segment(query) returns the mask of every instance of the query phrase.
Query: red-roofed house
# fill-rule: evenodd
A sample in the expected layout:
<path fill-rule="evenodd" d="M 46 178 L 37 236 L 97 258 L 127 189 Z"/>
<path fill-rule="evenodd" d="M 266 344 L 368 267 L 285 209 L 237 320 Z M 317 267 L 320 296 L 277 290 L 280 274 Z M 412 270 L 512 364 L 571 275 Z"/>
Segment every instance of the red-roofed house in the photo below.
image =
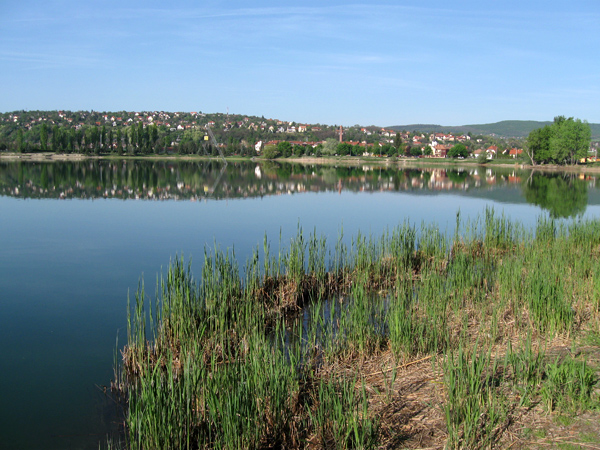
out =
<path fill-rule="evenodd" d="M 515 158 L 523 153 L 523 151 L 522 149 L 512 148 L 511 150 L 510 148 L 509 155 L 510 157 Z"/>

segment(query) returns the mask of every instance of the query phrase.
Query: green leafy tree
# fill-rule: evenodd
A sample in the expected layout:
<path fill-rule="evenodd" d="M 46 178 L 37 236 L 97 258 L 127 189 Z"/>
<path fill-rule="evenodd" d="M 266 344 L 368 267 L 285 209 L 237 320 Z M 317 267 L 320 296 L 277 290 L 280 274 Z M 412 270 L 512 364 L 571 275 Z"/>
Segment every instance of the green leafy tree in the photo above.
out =
<path fill-rule="evenodd" d="M 336 154 L 338 142 L 336 139 L 332 138 L 327 138 L 329 139 L 326 139 L 322 147 L 321 152 L 324 155 L 332 155 Z"/>
<path fill-rule="evenodd" d="M 488 163 L 487 152 L 483 151 L 477 156 L 477 163 L 480 164 L 486 164 Z"/>
<path fill-rule="evenodd" d="M 41 149 L 43 152 L 47 151 L 48 135 L 48 128 L 46 123 L 44 122 L 42 125 L 40 133 L 40 139 Z"/>
<path fill-rule="evenodd" d="M 52 129 L 52 135 L 51 139 L 52 145 L 52 151 L 55 152 L 59 152 L 60 150 L 59 145 L 60 147 L 60 135 L 61 129 L 57 126 L 59 125 L 54 125 Z"/>
<path fill-rule="evenodd" d="M 591 130 L 588 124 L 578 119 L 569 118 L 567 119 L 563 116 L 559 116 L 554 118 L 554 123 L 539 129 L 534 130 L 529 134 L 526 144 L 526 152 L 534 164 L 554 163 L 557 164 L 574 164 L 580 159 L 586 157 L 591 141 Z"/>
<path fill-rule="evenodd" d="M 572 118 L 566 119 L 562 116 L 558 116 L 555 120 L 553 125 L 555 129 L 550 141 L 550 149 L 555 160 L 559 163 L 568 163 L 572 164 L 576 163 L 579 159 L 587 157 L 588 150 L 590 146 L 591 138 L 591 130 L 588 124 Z"/>
<path fill-rule="evenodd" d="M 99 150 L 100 140 L 100 131 L 99 127 L 95 126 L 96 127 L 92 127 L 91 134 L 91 138 L 93 150 L 97 154 Z"/>
<path fill-rule="evenodd" d="M 121 128 L 118 128 L 117 131 L 117 138 L 116 136 L 117 142 L 117 152 L 118 154 L 122 154 L 123 153 L 122 140 L 122 133 Z"/>
<path fill-rule="evenodd" d="M 393 156 L 396 152 L 396 148 L 392 145 L 388 143 L 387 143 L 382 146 L 381 146 L 379 150 L 379 154 L 389 156 Z"/>
<path fill-rule="evenodd" d="M 266 159 L 275 159 L 280 157 L 281 153 L 277 145 L 268 145 L 263 149 L 262 156 Z"/>
<path fill-rule="evenodd" d="M 133 153 L 137 152 L 136 151 L 137 143 L 137 138 L 136 127 L 134 126 L 130 126 L 129 129 L 129 150 Z"/>
<path fill-rule="evenodd" d="M 410 151 L 410 156 L 417 157 L 421 156 L 423 153 L 421 148 L 417 146 L 413 147 L 412 147 Z"/>
<path fill-rule="evenodd" d="M 154 148 L 152 149 L 156 149 L 156 145 L 158 140 L 158 128 L 156 124 L 152 124 L 149 131 L 150 135 L 150 145 Z"/>
<path fill-rule="evenodd" d="M 280 153 L 283 157 L 287 157 L 291 156 L 293 152 L 291 143 L 287 141 L 282 141 L 277 144 L 277 148 Z"/>
<path fill-rule="evenodd" d="M 145 145 L 144 127 L 142 121 L 139 121 L 137 127 L 137 142 L 138 146 L 141 150 Z"/>
<path fill-rule="evenodd" d="M 107 137 L 106 126 L 104 125 L 103 124 L 101 128 L 100 139 L 100 146 L 103 150 L 104 149 L 107 147 Z"/>
<path fill-rule="evenodd" d="M 106 142 L 108 151 L 112 152 L 113 148 L 113 132 L 111 127 L 108 132 L 107 143 Z"/>
<path fill-rule="evenodd" d="M 448 157 L 455 158 L 466 158 L 468 155 L 468 151 L 465 145 L 464 145 L 460 143 L 455 145 L 448 151 Z"/>
<path fill-rule="evenodd" d="M 83 129 L 80 129 L 76 131 L 76 141 L 78 150 L 81 152 L 82 150 L 84 138 L 84 133 Z"/>
<path fill-rule="evenodd" d="M 552 154 L 550 150 L 550 140 L 552 136 L 552 129 L 550 125 L 545 126 L 545 127 L 532 130 L 528 136 L 526 143 L 526 152 L 534 164 L 548 162 L 552 161 Z"/>
<path fill-rule="evenodd" d="M 149 145 L 149 131 L 148 127 L 146 127 L 144 129 L 143 122 L 140 121 L 138 124 L 138 135 L 141 139 L 141 143 L 140 148 L 141 146 L 142 153 L 146 153 Z M 193 143 L 193 139 L 191 139 L 192 143 L 192 147 L 195 147 L 195 144 Z"/>
<path fill-rule="evenodd" d="M 24 142 L 23 130 L 20 127 L 17 132 L 17 150 L 20 154 L 21 153 L 23 152 L 25 147 Z"/>
<path fill-rule="evenodd" d="M 74 128 L 70 128 L 68 135 L 67 152 L 69 153 L 73 153 L 75 152 L 75 148 L 77 141 L 77 136 L 76 132 Z"/>
<path fill-rule="evenodd" d="M 351 144 L 347 143 L 338 143 L 336 153 L 339 155 L 345 156 L 353 154 L 352 153 L 353 147 Z"/>
<path fill-rule="evenodd" d="M 398 154 L 401 152 L 403 143 L 402 144 L 401 134 L 398 132 L 397 132 L 394 139 L 394 147 L 395 147 Z"/>

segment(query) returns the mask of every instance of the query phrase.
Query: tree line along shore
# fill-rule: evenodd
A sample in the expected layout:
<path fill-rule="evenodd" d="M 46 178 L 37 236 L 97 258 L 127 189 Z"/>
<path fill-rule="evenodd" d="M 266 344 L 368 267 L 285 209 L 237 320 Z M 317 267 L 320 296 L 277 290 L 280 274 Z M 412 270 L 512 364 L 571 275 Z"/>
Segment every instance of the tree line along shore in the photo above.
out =
<path fill-rule="evenodd" d="M 328 156 L 429 157 L 461 159 L 476 156 L 482 162 L 493 159 L 517 159 L 535 163 L 572 164 L 589 155 L 591 133 L 589 125 L 577 119 L 558 117 L 553 124 L 542 128 L 525 139 L 478 135 L 411 131 L 359 126 L 347 127 L 299 124 L 264 118 L 220 114 L 151 112 L 141 113 L 113 113 L 54 111 L 0 113 L 0 153 L 17 153 L 26 154 L 45 153 L 105 156 L 184 155 L 253 157 L 262 156 L 270 159 L 295 156 L 321 157 Z M 208 127 L 216 139 L 209 139 Z"/>

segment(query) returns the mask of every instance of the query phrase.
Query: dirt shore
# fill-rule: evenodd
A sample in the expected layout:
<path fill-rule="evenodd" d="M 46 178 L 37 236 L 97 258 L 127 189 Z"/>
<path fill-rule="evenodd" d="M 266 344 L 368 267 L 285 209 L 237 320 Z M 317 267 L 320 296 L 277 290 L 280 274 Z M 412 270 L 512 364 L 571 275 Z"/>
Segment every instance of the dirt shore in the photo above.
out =
<path fill-rule="evenodd" d="M 371 164 L 402 167 L 453 166 L 483 166 L 473 160 L 451 160 L 439 158 L 426 158 L 422 159 L 406 158 L 346 157 L 293 157 L 291 158 L 273 160 L 279 162 L 306 164 L 329 164 L 353 166 Z M 191 160 L 220 159 L 194 155 L 152 155 L 132 157 L 132 156 L 68 154 L 47 153 L 0 153 L 0 161 L 82 161 L 90 159 L 133 159 L 172 160 Z M 531 169 L 548 172 L 600 173 L 600 165 L 582 165 L 570 166 L 548 165 L 538 165 L 534 166 L 517 162 L 513 163 L 508 162 L 490 162 L 484 167 L 496 168 Z M 266 161 L 261 158 L 250 158 L 232 157 L 227 161 Z"/>

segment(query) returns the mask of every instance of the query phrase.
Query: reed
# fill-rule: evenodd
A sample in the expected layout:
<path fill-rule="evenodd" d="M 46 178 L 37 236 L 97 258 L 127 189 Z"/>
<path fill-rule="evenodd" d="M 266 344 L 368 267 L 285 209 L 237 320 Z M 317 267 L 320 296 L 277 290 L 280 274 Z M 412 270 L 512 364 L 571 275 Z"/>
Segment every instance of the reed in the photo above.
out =
<path fill-rule="evenodd" d="M 313 407 L 309 414 L 314 433 L 310 440 L 319 444 L 321 448 L 344 449 L 355 448 L 366 449 L 375 448 L 377 444 L 377 436 L 378 424 L 376 419 L 369 416 L 366 389 L 362 383 L 357 393 L 355 386 L 358 380 L 334 377 L 328 380 L 323 380 L 317 387 L 313 401 Z"/>
<path fill-rule="evenodd" d="M 594 385 L 598 382 L 598 377 L 595 370 L 589 366 L 585 360 L 577 360 L 569 357 L 561 361 L 556 361 L 547 365 L 545 370 L 547 378 L 541 389 L 542 400 L 549 411 L 557 409 L 568 412 L 575 412 L 592 408 L 596 409 L 600 408 L 600 402 L 598 398 L 593 398 L 592 393 Z"/>
<path fill-rule="evenodd" d="M 554 336 L 568 339 L 600 329 L 600 221 L 578 221 L 567 224 L 541 218 L 534 230 L 527 230 L 488 209 L 478 220 L 462 222 L 458 213 L 456 230 L 451 237 L 432 225 L 412 226 L 407 222 L 376 237 L 359 234 L 346 245 L 342 231 L 333 248 L 315 230 L 306 237 L 301 226 L 289 244 L 273 251 L 267 237 L 241 268 L 233 251 L 205 250 L 200 279 L 193 278 L 191 267 L 182 257 L 174 260 L 157 283 L 155 300 L 150 300 L 141 281 L 134 303 L 128 305 L 127 343 L 121 351 L 122 361 L 116 365 L 113 390 L 124 406 L 126 448 L 135 449 L 160 448 L 301 448 L 312 445 L 322 448 L 372 448 L 382 445 L 382 412 L 396 401 L 402 373 L 382 370 L 380 385 L 364 375 L 365 368 L 392 355 L 395 361 L 407 363 L 429 355 L 438 361 L 446 399 L 443 406 L 448 448 L 492 447 L 507 425 L 509 410 L 543 401 L 550 408 L 591 409 L 592 393 L 597 381 L 588 365 L 577 362 L 549 362 L 543 349 Z M 558 395 L 566 385 L 577 387 L 568 393 L 569 403 Z"/>
<path fill-rule="evenodd" d="M 457 353 L 450 352 L 444 362 L 444 381 L 447 392 L 447 400 L 444 407 L 448 432 L 447 448 L 486 448 L 490 446 L 494 437 L 494 432 L 503 419 L 505 414 L 501 403 L 495 390 L 494 378 L 498 369 L 496 360 L 492 358 L 491 348 L 480 350 L 477 344 L 469 349 L 460 345 Z"/>

